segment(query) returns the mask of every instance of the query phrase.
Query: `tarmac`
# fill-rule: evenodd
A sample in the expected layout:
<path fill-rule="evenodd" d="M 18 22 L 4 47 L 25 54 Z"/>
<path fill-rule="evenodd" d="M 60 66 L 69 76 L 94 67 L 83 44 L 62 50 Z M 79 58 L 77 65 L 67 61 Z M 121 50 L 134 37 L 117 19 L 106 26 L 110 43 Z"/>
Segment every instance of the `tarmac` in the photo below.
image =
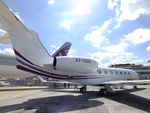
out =
<path fill-rule="evenodd" d="M 107 96 L 102 96 L 98 94 L 99 87 L 88 87 L 87 92 L 88 93 L 82 94 L 79 91 L 79 89 L 75 89 L 72 87 L 68 89 L 64 89 L 62 88 L 56 89 L 45 87 L 16 87 L 0 88 L 0 113 L 150 113 L 150 85 L 141 85 L 143 86 L 138 86 L 137 90 L 131 88 L 131 86 L 126 86 L 127 90 L 120 90 L 115 93 L 108 94 Z"/>

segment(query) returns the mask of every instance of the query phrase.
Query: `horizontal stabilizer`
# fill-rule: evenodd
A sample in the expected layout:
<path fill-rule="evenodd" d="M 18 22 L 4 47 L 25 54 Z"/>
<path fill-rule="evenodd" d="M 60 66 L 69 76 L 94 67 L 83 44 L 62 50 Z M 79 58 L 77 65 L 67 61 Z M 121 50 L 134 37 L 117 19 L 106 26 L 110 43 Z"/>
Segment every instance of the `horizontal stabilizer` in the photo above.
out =
<path fill-rule="evenodd" d="M 65 42 L 52 56 L 53 57 L 63 56 L 67 56 L 71 46 L 71 43 L 69 42 Z"/>

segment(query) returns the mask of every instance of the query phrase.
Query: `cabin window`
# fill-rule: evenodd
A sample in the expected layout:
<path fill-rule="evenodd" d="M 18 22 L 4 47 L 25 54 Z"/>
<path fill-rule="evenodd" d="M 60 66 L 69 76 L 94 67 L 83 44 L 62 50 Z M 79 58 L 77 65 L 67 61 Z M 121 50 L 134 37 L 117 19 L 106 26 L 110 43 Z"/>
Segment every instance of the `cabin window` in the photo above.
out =
<path fill-rule="evenodd" d="M 110 74 L 113 75 L 113 71 L 110 71 Z"/>
<path fill-rule="evenodd" d="M 128 73 L 124 72 L 125 75 Z"/>
<path fill-rule="evenodd" d="M 118 75 L 118 71 L 115 71 L 115 74 Z"/>
<path fill-rule="evenodd" d="M 128 72 L 128 75 L 130 75 L 130 72 Z"/>
<path fill-rule="evenodd" d="M 101 74 L 101 70 L 96 71 L 100 74 Z"/>
<path fill-rule="evenodd" d="M 107 74 L 107 71 L 105 69 L 104 74 Z"/>
<path fill-rule="evenodd" d="M 122 75 L 122 72 L 119 73 Z"/>

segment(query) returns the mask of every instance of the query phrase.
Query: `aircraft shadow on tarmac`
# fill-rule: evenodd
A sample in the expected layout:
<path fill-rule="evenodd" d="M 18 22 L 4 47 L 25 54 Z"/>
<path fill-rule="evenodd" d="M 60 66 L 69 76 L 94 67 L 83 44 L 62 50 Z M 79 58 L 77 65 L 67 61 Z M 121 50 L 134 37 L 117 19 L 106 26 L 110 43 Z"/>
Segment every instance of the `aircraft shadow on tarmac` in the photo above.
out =
<path fill-rule="evenodd" d="M 138 91 L 145 90 L 145 88 L 141 88 L 137 89 L 130 89 L 116 92 L 118 93 L 116 94 L 112 94 L 105 96 L 105 98 L 121 103 L 127 105 L 141 110 L 146 112 L 150 113 L 150 99 L 146 98 L 133 94 L 129 93 L 131 92 L 135 92 Z"/>
<path fill-rule="evenodd" d="M 28 100 L 29 101 L 20 104 L 10 105 L 8 106 L 0 107 L 0 113 L 4 113 L 13 111 L 18 110 L 24 109 L 25 110 L 32 110 L 36 109 L 36 113 L 52 113 L 72 111 L 85 109 L 94 107 L 103 105 L 104 103 L 97 100 L 91 100 L 94 98 L 99 98 L 97 94 L 97 96 L 87 93 L 87 94 L 75 96 L 73 95 L 54 96 L 50 97 L 40 98 Z"/>
<path fill-rule="evenodd" d="M 131 106 L 133 107 L 149 113 L 150 113 L 150 99 L 142 97 L 137 95 L 131 94 L 131 92 L 136 92 L 141 91 L 147 89 L 145 88 L 139 88 L 137 89 L 126 89 L 121 91 L 117 91 L 115 94 L 113 93 L 108 94 L 107 96 L 102 96 L 105 98 L 121 103 L 126 105 Z M 94 98 L 98 98 L 102 97 L 98 95 L 98 91 L 88 91 L 87 94 L 91 96 L 92 94 L 93 96 L 93 100 Z M 75 93 L 79 93 L 79 91 L 75 90 L 77 91 L 66 91 L 65 89 L 63 90 L 62 88 L 61 92 L 66 92 Z M 49 89 L 49 90 L 57 92 L 57 91 L 60 92 L 59 88 L 58 90 L 53 89 Z M 85 96 L 85 95 L 86 94 L 82 95 Z M 46 90 L 48 89 L 43 89 Z"/>
<path fill-rule="evenodd" d="M 99 96 L 97 91 L 89 91 L 85 94 L 76 96 L 72 95 L 55 96 L 40 98 L 35 99 L 31 99 L 26 102 L 19 104 L 12 105 L 1 107 L 0 108 L 0 113 L 4 113 L 8 112 L 22 109 L 27 110 L 32 110 L 36 109 L 36 113 L 44 113 L 51 112 L 49 113 L 66 112 L 80 110 L 86 109 L 99 106 L 106 104 L 105 103 L 98 100 L 95 100 L 93 99 L 102 98 L 101 96 Z M 110 94 L 104 97 L 105 98 L 133 107 L 149 113 L 150 113 L 150 99 L 149 99 L 129 93 L 137 90 L 132 90 L 130 89 L 131 90 L 118 91 L 117 94 Z M 60 91 L 56 90 L 56 92 L 64 92 L 66 91 L 64 90 Z M 139 92 L 141 90 L 145 90 L 142 88 L 140 89 L 138 89 Z M 77 91 L 69 91 L 72 92 L 77 93 Z M 66 92 L 69 92 L 68 89 Z"/>

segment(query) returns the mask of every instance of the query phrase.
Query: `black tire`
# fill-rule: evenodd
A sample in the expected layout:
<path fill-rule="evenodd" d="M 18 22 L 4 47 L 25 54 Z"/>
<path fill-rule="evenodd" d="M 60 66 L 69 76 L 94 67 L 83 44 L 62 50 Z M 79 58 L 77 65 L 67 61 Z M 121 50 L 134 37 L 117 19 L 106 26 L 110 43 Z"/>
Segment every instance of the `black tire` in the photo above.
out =
<path fill-rule="evenodd" d="M 108 94 L 108 93 L 107 89 L 100 89 L 99 94 L 103 96 Z"/>
<path fill-rule="evenodd" d="M 86 93 L 86 87 L 82 87 L 81 89 L 80 87 L 80 92 L 82 93 Z"/>

